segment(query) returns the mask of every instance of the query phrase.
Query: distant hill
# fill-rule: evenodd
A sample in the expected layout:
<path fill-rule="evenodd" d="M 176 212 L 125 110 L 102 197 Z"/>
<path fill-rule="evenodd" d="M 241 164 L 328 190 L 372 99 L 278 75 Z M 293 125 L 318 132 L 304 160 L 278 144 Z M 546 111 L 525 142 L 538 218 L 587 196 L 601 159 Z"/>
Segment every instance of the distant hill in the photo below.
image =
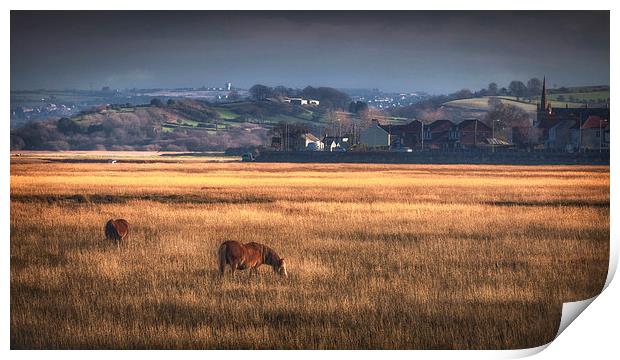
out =
<path fill-rule="evenodd" d="M 565 87 L 547 89 L 547 97 L 552 107 L 581 107 L 585 106 L 594 107 L 605 107 L 609 103 L 610 97 L 610 87 L 606 85 L 600 85 L 596 86 L 587 86 Z M 518 99 L 513 96 L 500 96 L 503 98 L 528 104 L 536 105 L 540 100 L 540 95 L 538 94 L 535 96 L 528 96 Z"/>
<path fill-rule="evenodd" d="M 170 100 L 165 103 L 155 99 L 151 104 L 141 105 L 102 105 L 80 113 L 74 116 L 53 120 L 31 122 L 11 131 L 11 149 L 51 150 L 148 150 L 193 151 L 220 150 L 232 147 L 255 146 L 266 144 L 269 130 L 278 122 L 303 123 L 310 125 L 322 125 L 325 121 L 326 109 L 318 106 L 303 106 L 273 100 L 240 102 L 211 104 L 203 101 L 187 99 Z"/>
<path fill-rule="evenodd" d="M 475 117 L 482 118 L 490 108 L 489 99 L 494 98 L 499 99 L 502 103 L 512 105 L 522 109 L 534 118 L 540 98 L 536 96 L 532 97 L 523 97 L 518 99 L 513 96 L 485 96 L 479 97 L 449 101 L 442 104 L 442 108 L 448 117 L 460 118 Z M 551 89 L 548 92 L 548 100 L 552 107 L 557 108 L 569 107 L 574 108 L 589 106 L 590 107 L 603 107 L 608 105 L 609 101 L 609 86 L 584 86 L 578 87 Z"/>
<path fill-rule="evenodd" d="M 485 111 L 485 112 L 489 110 L 489 99 L 493 97 L 484 96 L 484 97 L 454 100 L 442 104 L 447 107 L 451 107 L 474 111 Z M 498 97 L 502 103 L 508 104 L 519 107 L 527 112 L 536 112 L 536 105 L 520 101 L 516 101 L 516 98 L 506 97 Z"/>

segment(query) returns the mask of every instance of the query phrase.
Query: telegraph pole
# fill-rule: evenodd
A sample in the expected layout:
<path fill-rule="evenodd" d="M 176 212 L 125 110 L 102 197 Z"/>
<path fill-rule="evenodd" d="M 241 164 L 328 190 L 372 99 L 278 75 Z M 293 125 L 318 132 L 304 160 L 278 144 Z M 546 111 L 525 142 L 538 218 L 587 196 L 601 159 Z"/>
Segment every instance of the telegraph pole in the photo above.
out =
<path fill-rule="evenodd" d="M 475 123 L 474 140 L 474 147 L 477 148 L 477 127 L 478 119 L 475 119 Z"/>
<path fill-rule="evenodd" d="M 339 126 L 339 130 L 338 137 L 340 138 L 342 136 L 341 133 L 341 121 L 339 118 L 337 119 Z"/>
<path fill-rule="evenodd" d="M 579 152 L 581 152 L 581 127 L 584 125 L 581 122 L 581 114 L 579 114 Z"/>
<path fill-rule="evenodd" d="M 495 120 L 492 119 L 491 121 L 492 121 L 492 151 L 494 154 L 495 150 L 495 143 L 494 130 L 494 126 Z"/>
<path fill-rule="evenodd" d="M 599 153 L 603 152 L 602 151 L 602 140 L 603 136 L 602 129 L 602 124 L 603 120 L 601 118 L 599 121 Z"/>
<path fill-rule="evenodd" d="M 421 148 L 423 151 L 424 147 L 424 124 L 421 120 Z"/>

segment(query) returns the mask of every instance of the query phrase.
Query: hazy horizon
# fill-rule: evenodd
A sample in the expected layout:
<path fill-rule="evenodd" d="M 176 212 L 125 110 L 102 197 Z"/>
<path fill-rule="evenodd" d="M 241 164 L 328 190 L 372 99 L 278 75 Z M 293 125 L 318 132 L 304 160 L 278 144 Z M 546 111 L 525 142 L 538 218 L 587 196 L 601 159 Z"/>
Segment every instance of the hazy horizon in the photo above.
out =
<path fill-rule="evenodd" d="M 99 89 L 104 86 L 115 88 L 165 88 L 223 86 L 227 81 L 243 89 L 257 83 L 302 88 L 308 85 L 341 88 L 377 88 L 386 92 L 423 91 L 433 94 L 453 92 L 462 88 L 477 90 L 495 81 L 501 88 L 513 80 L 527 81 L 531 77 L 547 77 L 549 86 L 609 85 L 609 11 L 267 11 L 11 11 L 11 91 L 41 89 Z"/>

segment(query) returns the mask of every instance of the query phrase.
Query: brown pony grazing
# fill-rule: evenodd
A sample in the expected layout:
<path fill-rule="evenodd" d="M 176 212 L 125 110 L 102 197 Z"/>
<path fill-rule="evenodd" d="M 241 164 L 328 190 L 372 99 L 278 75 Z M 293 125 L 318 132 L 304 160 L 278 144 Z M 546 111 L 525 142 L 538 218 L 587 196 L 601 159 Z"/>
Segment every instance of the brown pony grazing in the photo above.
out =
<path fill-rule="evenodd" d="M 273 270 L 280 275 L 286 277 L 288 276 L 284 259 L 279 257 L 275 251 L 265 245 L 254 242 L 245 244 L 235 241 L 226 241 L 220 245 L 218 252 L 219 270 L 222 276 L 228 263 L 231 267 L 233 277 L 236 270 L 241 270 L 250 269 L 250 274 L 257 273 L 257 269 L 260 265 L 264 264 L 272 266 Z"/>
<path fill-rule="evenodd" d="M 106 223 L 104 230 L 105 230 L 105 235 L 107 240 L 111 240 L 115 241 L 118 246 L 123 239 L 125 239 L 128 235 L 129 229 L 129 225 L 127 221 L 123 219 L 119 219 L 115 220 L 111 219 Z"/>

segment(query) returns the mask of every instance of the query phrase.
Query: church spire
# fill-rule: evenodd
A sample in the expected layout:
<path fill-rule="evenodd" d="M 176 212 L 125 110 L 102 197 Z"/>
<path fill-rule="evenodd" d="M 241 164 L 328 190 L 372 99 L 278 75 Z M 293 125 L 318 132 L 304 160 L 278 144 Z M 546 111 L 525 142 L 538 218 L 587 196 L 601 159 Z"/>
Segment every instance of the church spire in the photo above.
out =
<path fill-rule="evenodd" d="M 550 115 L 552 111 L 551 108 L 551 104 L 547 102 L 546 85 L 546 76 L 544 76 L 543 79 L 541 96 L 540 103 L 537 108 L 536 121 L 535 119 L 534 126 L 536 127 L 545 119 Z"/>
<path fill-rule="evenodd" d="M 541 99 L 539 109 L 539 111 L 546 111 L 547 107 L 546 88 L 546 76 L 543 77 L 542 92 Z"/>

